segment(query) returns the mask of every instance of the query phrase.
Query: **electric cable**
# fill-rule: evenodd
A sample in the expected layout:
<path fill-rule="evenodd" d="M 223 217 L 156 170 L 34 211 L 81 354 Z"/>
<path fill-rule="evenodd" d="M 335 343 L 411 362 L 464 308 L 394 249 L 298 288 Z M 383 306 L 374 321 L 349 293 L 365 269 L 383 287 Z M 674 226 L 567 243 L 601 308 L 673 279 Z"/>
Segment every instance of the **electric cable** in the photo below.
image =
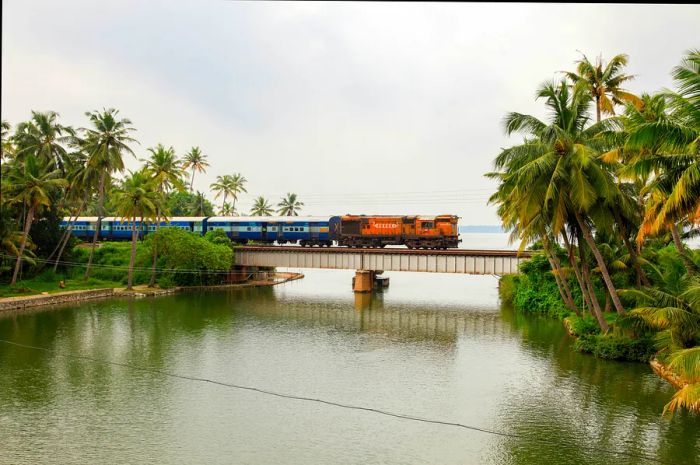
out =
<path fill-rule="evenodd" d="M 183 375 L 162 370 L 130 364 L 105 360 L 87 356 L 61 353 L 53 349 L 28 345 L 0 339 L 0 342 L 18 347 L 48 352 L 63 358 L 88 360 L 93 362 L 127 368 L 153 374 L 157 374 L 175 378 L 199 382 L 203 382 L 230 388 L 255 392 L 265 395 L 288 399 L 318 403 L 353 410 L 359 410 L 396 418 L 424 423 L 455 427 L 498 436 L 544 442 L 549 445 L 553 445 L 549 440 L 537 437 L 531 437 L 519 434 L 503 432 L 456 422 L 426 418 L 369 407 L 341 403 L 319 398 L 315 398 L 298 395 L 281 393 L 265 389 L 192 376 Z M 647 454 L 637 454 L 581 444 L 573 444 L 577 447 L 602 452 L 613 455 L 619 455 L 661 464 L 672 465 Z M 563 441 L 558 445 L 572 445 L 571 441 Z"/>

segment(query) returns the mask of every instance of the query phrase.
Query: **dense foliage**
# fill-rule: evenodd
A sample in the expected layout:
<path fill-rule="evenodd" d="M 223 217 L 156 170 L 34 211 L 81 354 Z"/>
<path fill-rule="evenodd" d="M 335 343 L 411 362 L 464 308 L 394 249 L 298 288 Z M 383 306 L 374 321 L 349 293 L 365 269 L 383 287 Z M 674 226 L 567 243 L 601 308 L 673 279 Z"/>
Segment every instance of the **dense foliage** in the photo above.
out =
<path fill-rule="evenodd" d="M 116 273 L 96 269 L 106 254 L 122 249 L 122 245 L 109 246 L 105 249 L 98 248 L 96 232 L 88 252 L 72 250 L 75 245 L 69 231 L 76 217 L 83 216 L 98 216 L 97 232 L 102 218 L 109 216 L 158 224 L 173 216 L 215 216 L 214 207 L 202 192 L 192 190 L 195 173 L 204 173 L 209 165 L 206 156 L 199 147 L 193 147 L 179 159 L 174 148 L 160 144 L 146 149 L 147 156 L 139 170 L 125 173 L 125 156 L 135 156 L 135 129 L 129 119 L 121 117 L 116 109 L 87 112 L 88 127 L 76 129 L 62 124 L 56 112 L 32 112 L 30 120 L 17 124 L 13 133 L 9 122 L 2 120 L 2 151 L 0 155 L 0 282 L 13 286 L 20 280 L 30 279 L 38 275 L 45 276 L 47 268 L 61 276 L 75 278 L 79 266 L 86 281 L 92 276 L 109 275 L 111 281 L 120 281 Z M 198 270 L 218 270 L 226 263 L 231 266 L 226 254 L 218 261 L 211 256 L 213 245 L 231 245 L 217 235 L 214 243 L 206 241 L 194 247 L 194 238 L 164 232 L 168 241 L 148 241 L 150 252 L 150 269 L 149 286 L 154 286 L 157 280 L 163 283 L 215 282 L 217 278 L 184 278 L 181 272 L 174 275 L 163 271 L 178 268 L 185 262 Z M 239 173 L 219 176 L 210 187 L 217 198 L 224 196 L 219 215 L 237 215 L 236 202 L 240 193 L 245 192 L 247 180 Z M 147 264 L 141 255 L 137 231 L 133 229 L 127 260 L 111 265 L 126 275 L 127 288 L 141 282 Z M 297 215 L 303 205 L 294 194 L 288 194 L 279 204 L 284 215 Z M 273 210 L 266 198 L 257 197 L 250 215 L 269 215 Z M 64 216 L 70 218 L 69 230 L 62 231 L 59 226 Z M 84 260 L 79 265 L 67 263 L 72 255 Z M 169 259 L 169 254 L 178 254 L 179 265 Z M 178 245 L 169 241 L 182 241 Z"/>
<path fill-rule="evenodd" d="M 498 209 L 503 225 L 522 248 L 532 243 L 540 252 L 522 267 L 523 275 L 504 279 L 501 293 L 522 310 L 566 318 L 573 333 L 580 333 L 576 348 L 607 358 L 646 360 L 653 355 L 678 369 L 677 374 L 692 387 L 679 391 L 667 407 L 671 412 L 680 407 L 700 411 L 700 333 L 700 252 L 687 249 L 683 237 L 697 234 L 700 223 L 700 51 L 692 50 L 672 72 L 676 89 L 638 97 L 620 87 L 633 77 L 622 72 L 628 61 L 627 55 L 617 55 L 606 66 L 601 58 L 592 64 L 584 55 L 574 72 L 566 72 L 561 80 L 544 83 L 538 90 L 537 99 L 543 99 L 549 115 L 546 120 L 512 111 L 504 120 L 506 134 L 523 134 L 522 143 L 502 150 L 495 158 L 495 171 L 486 175 L 500 183 L 490 200 Z"/>

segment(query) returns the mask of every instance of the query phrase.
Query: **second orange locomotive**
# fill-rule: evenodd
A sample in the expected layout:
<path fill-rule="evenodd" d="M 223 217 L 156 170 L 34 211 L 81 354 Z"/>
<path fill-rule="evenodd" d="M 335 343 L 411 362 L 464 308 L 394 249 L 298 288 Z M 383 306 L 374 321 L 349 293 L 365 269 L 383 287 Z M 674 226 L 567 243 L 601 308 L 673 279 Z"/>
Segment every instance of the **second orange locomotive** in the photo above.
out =
<path fill-rule="evenodd" d="M 329 222 L 330 236 L 342 246 L 359 247 L 383 247 L 387 245 L 405 245 L 409 248 L 442 249 L 458 247 L 460 240 L 458 236 L 457 216 L 450 215 L 428 216 L 380 216 L 347 215 L 340 217 L 332 217 Z"/>

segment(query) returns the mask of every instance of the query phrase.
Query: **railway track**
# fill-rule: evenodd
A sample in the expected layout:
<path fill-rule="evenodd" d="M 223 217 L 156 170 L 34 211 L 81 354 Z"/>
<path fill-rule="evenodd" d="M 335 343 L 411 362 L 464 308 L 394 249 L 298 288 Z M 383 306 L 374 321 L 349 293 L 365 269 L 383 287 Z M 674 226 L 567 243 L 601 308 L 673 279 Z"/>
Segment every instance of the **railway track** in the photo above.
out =
<path fill-rule="evenodd" d="M 459 256 L 479 256 L 512 257 L 527 258 L 531 256 L 533 252 L 525 251 L 519 253 L 515 250 L 462 249 L 432 250 L 397 248 L 359 248 L 337 247 L 311 247 L 267 245 L 269 246 L 244 246 L 236 247 L 236 250 L 241 250 L 253 252 L 271 252 L 318 253 L 323 253 L 327 254 L 336 253 L 355 253 L 393 255 L 436 255 Z"/>

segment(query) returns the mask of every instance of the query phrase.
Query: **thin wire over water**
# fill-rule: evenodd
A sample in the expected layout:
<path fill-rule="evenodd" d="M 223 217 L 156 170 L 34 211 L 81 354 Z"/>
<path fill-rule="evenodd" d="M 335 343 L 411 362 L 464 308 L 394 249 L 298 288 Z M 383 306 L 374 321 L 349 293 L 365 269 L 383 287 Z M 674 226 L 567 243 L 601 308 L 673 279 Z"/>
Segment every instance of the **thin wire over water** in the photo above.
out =
<path fill-rule="evenodd" d="M 402 413 L 397 413 L 375 408 L 341 403 L 322 399 L 290 394 L 286 394 L 255 387 L 223 382 L 211 379 L 184 375 L 156 369 L 95 358 L 87 356 L 62 353 L 52 349 L 22 344 L 6 340 L 0 339 L 0 342 L 18 347 L 49 352 L 63 358 L 88 360 L 98 363 L 128 368 L 154 374 L 159 374 L 174 378 L 203 382 L 230 388 L 255 392 L 262 394 L 288 399 L 312 402 L 353 410 L 360 410 L 396 418 L 424 423 L 455 427 L 503 437 L 515 438 L 547 443 L 549 445 L 570 445 L 571 443 L 563 442 L 553 443 L 548 440 L 535 437 L 503 432 L 456 422 L 418 417 Z M 645 454 L 637 454 L 581 444 L 576 444 L 577 447 L 613 455 L 619 455 L 661 464 L 671 464 Z"/>

